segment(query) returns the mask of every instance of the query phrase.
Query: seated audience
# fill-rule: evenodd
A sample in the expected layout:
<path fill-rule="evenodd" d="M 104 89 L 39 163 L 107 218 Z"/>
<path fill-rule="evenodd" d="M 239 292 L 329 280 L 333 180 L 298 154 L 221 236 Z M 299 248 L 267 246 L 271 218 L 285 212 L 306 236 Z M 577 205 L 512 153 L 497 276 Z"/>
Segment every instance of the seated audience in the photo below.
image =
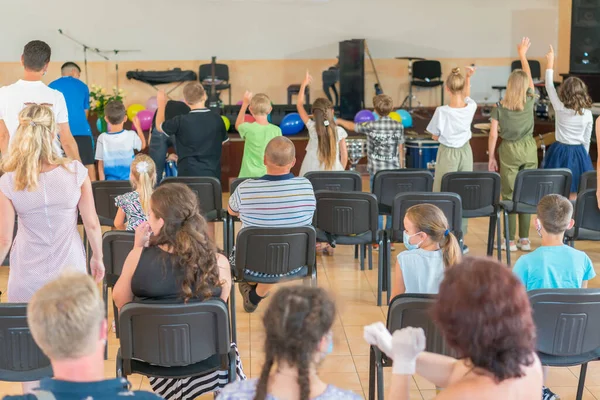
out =
<path fill-rule="evenodd" d="M 174 183 L 158 187 L 151 196 L 148 222 L 144 222 L 136 228 L 134 247 L 125 261 L 122 273 L 115 286 L 112 299 L 120 310 L 127 303 L 135 301 L 189 302 L 212 298 L 220 298 L 227 302 L 231 286 L 230 267 L 226 257 L 218 254 L 215 245 L 209 238 L 206 231 L 207 223 L 201 215 L 196 194 L 185 185 Z M 171 379 L 150 377 L 149 380 L 154 392 L 168 399 L 194 398 L 224 386 L 228 375 L 227 371 L 216 371 L 207 374 L 179 379 Z M 237 348 L 232 344 L 236 351 L 236 357 L 238 379 L 245 379 Z"/>
<path fill-rule="evenodd" d="M 42 399 L 75 400 L 86 399 L 105 400 L 121 398 L 150 399 L 161 399 L 149 392 L 131 390 L 131 384 L 124 378 L 105 379 L 104 350 L 107 343 L 107 321 L 105 317 L 106 306 L 92 278 L 82 273 L 67 273 L 57 279 L 48 283 L 35 293 L 28 306 L 28 323 L 33 338 L 42 351 L 50 360 L 55 377 L 42 379 L 32 393 L 21 396 L 6 396 L 3 400 L 29 400 Z"/>
<path fill-rule="evenodd" d="M 352 392 L 340 389 L 332 385 L 328 385 L 319 378 L 317 368 L 333 350 L 333 337 L 332 326 L 335 319 L 335 306 L 333 301 L 324 289 L 301 286 L 290 286 L 279 289 L 274 295 L 263 317 L 265 336 L 264 344 L 265 360 L 259 379 L 235 382 L 225 387 L 218 397 L 217 400 L 235 400 L 296 399 L 305 400 L 312 399 L 327 400 L 331 399 L 352 400 L 361 398 Z"/>
<path fill-rule="evenodd" d="M 118 208 L 117 214 L 114 220 L 114 226 L 118 229 L 132 231 L 141 223 L 147 221 L 147 217 L 150 209 L 150 198 L 156 184 L 156 167 L 152 159 L 148 155 L 142 154 L 138 154 L 134 159 L 131 165 L 130 180 L 131 185 L 134 191 L 115 197 L 115 204 Z"/>
<path fill-rule="evenodd" d="M 442 211 L 436 206 L 429 204 L 421 204 L 410 207 L 407 211 L 403 221 L 404 227 L 403 238 L 404 244 L 407 250 L 398 254 L 396 266 L 396 277 L 393 283 L 392 297 L 404 293 L 423 293 L 436 294 L 440 284 L 444 277 L 444 271 L 460 260 L 462 254 L 457 239 L 449 229 L 448 221 Z"/>
<path fill-rule="evenodd" d="M 416 373 L 443 389 L 435 399 L 460 400 L 472 399 L 501 400 L 528 400 L 540 398 L 543 378 L 541 364 L 535 349 L 536 336 L 529 299 L 523 286 L 505 265 L 488 258 L 465 258 L 462 262 L 447 270 L 432 311 L 436 323 L 447 343 L 458 355 L 458 359 L 424 351 L 426 340 L 422 328 L 406 328 L 393 332 L 393 337 L 381 322 L 365 327 L 365 338 L 369 344 L 377 346 L 393 360 L 393 373 L 389 393 L 390 399 L 401 400 L 409 399 L 411 376 Z"/>
<path fill-rule="evenodd" d="M 259 178 L 242 182 L 231 196 L 229 200 L 229 214 L 239 216 L 243 227 L 253 226 L 264 227 L 299 226 L 306 226 L 311 224 L 316 206 L 316 202 L 312 185 L 305 177 L 296 177 L 290 172 L 296 161 L 294 144 L 287 137 L 279 136 L 271 140 L 266 147 L 264 159 L 267 174 Z M 239 282 L 239 288 L 244 300 L 244 310 L 249 313 L 254 312 L 261 300 L 269 294 L 272 284 L 254 284 L 247 282 Z M 261 276 L 262 274 L 249 270 L 245 270 L 248 275 Z M 230 262 L 233 266 L 235 262 L 235 248 L 230 257 Z M 299 270 L 294 270 L 280 277 L 294 276 Z"/>

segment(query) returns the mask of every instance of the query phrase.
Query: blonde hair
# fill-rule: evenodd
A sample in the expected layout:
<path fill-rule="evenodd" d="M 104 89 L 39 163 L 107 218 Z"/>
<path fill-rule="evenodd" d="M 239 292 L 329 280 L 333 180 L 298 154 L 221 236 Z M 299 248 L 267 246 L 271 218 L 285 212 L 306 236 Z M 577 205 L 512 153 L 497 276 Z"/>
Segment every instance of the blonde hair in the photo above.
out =
<path fill-rule="evenodd" d="M 200 103 L 206 95 L 206 92 L 202 85 L 198 82 L 189 82 L 184 86 L 183 90 L 183 94 L 185 102 L 192 105 L 195 104 Z"/>
<path fill-rule="evenodd" d="M 41 349 L 50 359 L 55 360 L 75 359 L 91 354 L 96 350 L 102 323 L 105 318 L 105 306 L 97 287 L 92 278 L 86 274 L 72 272 L 61 275 L 58 279 L 46 284 L 34 294 L 28 305 L 27 314 L 27 319 L 33 338 Z"/>
<path fill-rule="evenodd" d="M 57 154 L 54 145 L 56 126 L 53 111 L 50 107 L 35 104 L 25 107 L 19 114 L 20 123 L 12 140 L 8 157 L 3 160 L 2 165 L 4 172 L 14 172 L 14 189 L 18 191 L 35 191 L 38 186 L 39 176 L 44 165 L 57 165 L 65 167 L 70 160 L 64 158 Z"/>
<path fill-rule="evenodd" d="M 566 198 L 557 194 L 550 194 L 543 197 L 539 202 L 537 208 L 537 214 L 540 221 L 546 232 L 553 234 L 563 234 L 569 227 L 573 212 L 573 204 Z"/>
<path fill-rule="evenodd" d="M 134 157 L 131 166 L 130 182 L 135 191 L 137 191 L 139 195 L 140 203 L 145 214 L 148 216 L 150 211 L 150 201 L 156 182 L 156 167 L 152 158 L 145 154 L 140 153 Z"/>
<path fill-rule="evenodd" d="M 378 115 L 382 117 L 388 116 L 393 110 L 393 99 L 387 95 L 382 94 L 374 96 L 373 101 L 374 108 Z"/>
<path fill-rule="evenodd" d="M 500 102 L 503 107 L 509 110 L 516 111 L 523 111 L 527 98 L 527 92 L 529 88 L 529 76 L 521 69 L 517 69 L 513 71 L 509 77 L 504 98 Z"/>
<path fill-rule="evenodd" d="M 328 100 L 324 98 L 317 98 L 312 106 L 312 110 L 314 122 L 318 140 L 318 159 L 321 165 L 323 165 L 325 170 L 333 170 L 337 157 L 337 127 L 334 121 L 333 108 L 333 104 Z"/>
<path fill-rule="evenodd" d="M 272 107 L 270 99 L 267 95 L 262 93 L 258 93 L 252 97 L 250 104 L 250 109 L 253 115 L 267 115 L 271 112 Z"/>
<path fill-rule="evenodd" d="M 406 217 L 413 223 L 419 232 L 426 233 L 433 242 L 439 244 L 443 253 L 444 266 L 448 268 L 457 263 L 460 262 L 462 253 L 458 241 L 453 233 L 449 229 L 449 225 L 446 217 L 442 211 L 437 207 L 431 204 L 419 204 L 409 208 L 406 213 Z"/>
<path fill-rule="evenodd" d="M 453 68 L 451 72 L 448 76 L 446 80 L 445 84 L 450 93 L 455 94 L 459 94 L 463 92 L 465 85 L 466 79 L 461 73 L 460 68 Z"/>

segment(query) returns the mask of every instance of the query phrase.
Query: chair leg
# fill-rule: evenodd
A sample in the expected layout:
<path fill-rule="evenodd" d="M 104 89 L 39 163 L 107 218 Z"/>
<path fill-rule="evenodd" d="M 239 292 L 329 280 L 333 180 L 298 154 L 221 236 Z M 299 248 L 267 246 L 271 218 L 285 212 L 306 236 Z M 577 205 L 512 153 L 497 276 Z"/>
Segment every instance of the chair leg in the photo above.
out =
<path fill-rule="evenodd" d="M 229 254 L 228 247 L 228 239 L 229 235 L 228 234 L 228 230 L 229 222 L 228 224 L 229 217 L 227 214 L 223 219 L 223 250 L 226 255 L 227 258 Z"/>
<path fill-rule="evenodd" d="M 444 95 L 445 85 L 442 85 L 440 86 L 441 90 L 441 106 L 445 105 L 444 104 Z"/>
<path fill-rule="evenodd" d="M 409 110 L 412 110 L 412 99 L 413 87 L 412 82 L 409 82 Z"/>
<path fill-rule="evenodd" d="M 585 383 L 586 375 L 587 371 L 588 363 L 585 363 L 581 365 L 580 374 L 577 391 L 576 398 L 576 400 L 582 400 Z"/>
<path fill-rule="evenodd" d="M 108 287 L 106 282 L 104 282 L 103 285 L 103 300 L 105 305 L 106 315 L 108 315 Z M 105 345 L 104 359 L 107 360 L 108 356 L 108 344 Z"/>
<path fill-rule="evenodd" d="M 115 334 L 116 338 L 119 338 L 120 331 L 119 322 L 119 312 L 114 302 L 113 303 L 113 311 L 115 323 Z"/>
<path fill-rule="evenodd" d="M 501 236 L 502 238 L 501 231 L 501 223 L 500 210 L 498 210 L 496 214 L 497 215 L 496 220 L 497 220 L 496 229 L 496 239 L 497 253 L 497 257 L 499 262 L 502 262 L 501 243 Z"/>
<path fill-rule="evenodd" d="M 361 244 L 360 246 L 359 244 L 360 249 L 360 253 L 359 257 L 360 261 L 360 267 L 361 271 L 364 271 L 365 267 L 365 246 Z"/>
<path fill-rule="evenodd" d="M 367 245 L 368 255 L 368 260 L 369 270 L 371 270 L 373 269 L 373 265 L 372 248 L 372 244 L 368 244 L 370 245 Z"/>
<path fill-rule="evenodd" d="M 384 400 L 384 378 L 383 367 L 381 359 L 381 355 L 377 363 L 376 361 L 376 367 L 377 395 L 377 399 L 380 400 Z"/>
<path fill-rule="evenodd" d="M 376 366 L 375 353 L 372 345 L 370 348 L 369 372 L 369 392 L 368 399 L 370 400 L 374 400 L 375 398 L 375 390 Z"/>
<path fill-rule="evenodd" d="M 355 245 L 354 248 L 354 258 L 357 259 L 358 259 L 359 253 L 358 245 Z"/>
<path fill-rule="evenodd" d="M 229 94 L 228 92 L 229 96 L 229 105 L 232 105 L 232 95 L 231 84 L 228 90 Z"/>
<path fill-rule="evenodd" d="M 383 286 L 383 279 L 385 267 L 385 254 L 383 250 L 384 248 L 384 242 L 383 238 L 380 238 L 378 244 L 379 244 L 378 267 L 378 281 L 377 306 L 382 306 L 382 293 L 384 289 Z M 370 386 L 370 391 L 372 386 Z"/>
<path fill-rule="evenodd" d="M 230 310 L 231 330 L 231 334 L 232 342 L 237 344 L 237 339 L 236 318 L 236 314 L 235 291 L 235 282 L 232 281 L 231 289 L 230 294 L 229 300 Z"/>
<path fill-rule="evenodd" d="M 509 234 L 509 220 L 508 213 L 505 209 L 504 212 L 504 218 L 505 236 L 506 256 L 507 262 L 507 264 L 510 268 L 511 264 L 510 246 L 509 241 L 510 243 Z"/>
<path fill-rule="evenodd" d="M 385 282 L 386 280 L 387 301 L 387 305 L 389 305 L 391 298 L 391 290 L 392 286 L 391 277 L 391 271 L 393 267 L 391 257 L 391 241 L 388 237 L 386 240 L 386 267 L 385 271 L 386 273 L 386 277 Z"/>
<path fill-rule="evenodd" d="M 493 256 L 494 237 L 496 222 L 496 217 L 494 216 L 490 216 L 489 221 L 488 239 L 487 248 L 487 256 L 490 256 L 489 257 Z"/>

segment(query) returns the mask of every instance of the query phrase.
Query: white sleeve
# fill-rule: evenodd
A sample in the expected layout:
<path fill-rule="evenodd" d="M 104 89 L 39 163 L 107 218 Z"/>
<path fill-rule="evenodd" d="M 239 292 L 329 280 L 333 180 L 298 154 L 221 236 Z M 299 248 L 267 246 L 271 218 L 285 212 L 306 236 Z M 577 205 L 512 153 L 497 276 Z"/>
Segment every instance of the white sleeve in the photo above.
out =
<path fill-rule="evenodd" d="M 587 153 L 589 153 L 590 144 L 592 131 L 594 122 L 593 121 L 593 115 L 592 115 L 590 110 L 585 110 L 584 113 L 585 122 L 586 122 L 583 136 L 584 144 L 583 144 L 585 148 Z"/>
<path fill-rule="evenodd" d="M 134 150 L 140 151 L 142 147 L 142 143 L 140 138 L 139 137 L 136 132 L 130 131 L 133 135 L 133 146 Z"/>
<path fill-rule="evenodd" d="M 56 118 L 56 123 L 60 124 L 63 123 L 68 123 L 69 119 L 68 116 L 68 112 L 65 99 L 61 92 L 56 91 L 56 101 L 54 110 Z"/>
<path fill-rule="evenodd" d="M 552 105 L 555 111 L 560 111 L 564 109 L 564 105 L 560 100 L 558 96 L 555 88 L 553 79 L 554 73 L 552 69 L 546 69 L 545 76 L 545 87 L 549 97 Z"/>
<path fill-rule="evenodd" d="M 437 107 L 431 120 L 426 129 L 426 131 L 430 132 L 432 135 L 436 136 L 440 136 L 443 129 L 443 121 L 441 116 L 442 112 L 440 107 Z"/>
<path fill-rule="evenodd" d="M 345 129 L 339 126 L 337 126 L 337 131 L 338 141 L 340 141 L 347 138 L 348 136 L 348 135 Z"/>
<path fill-rule="evenodd" d="M 103 159 L 103 143 L 105 136 L 105 134 L 101 134 L 98 138 L 96 144 L 96 146 L 95 159 L 98 160 L 102 161 Z"/>
<path fill-rule="evenodd" d="M 5 118 L 6 111 L 5 107 L 6 101 L 5 91 L 4 88 L 0 88 L 0 120 L 4 120 Z"/>
<path fill-rule="evenodd" d="M 473 112 L 476 112 L 477 108 L 477 103 L 470 97 L 466 97 L 464 100 L 467 106 L 467 110 L 468 109 Z"/>

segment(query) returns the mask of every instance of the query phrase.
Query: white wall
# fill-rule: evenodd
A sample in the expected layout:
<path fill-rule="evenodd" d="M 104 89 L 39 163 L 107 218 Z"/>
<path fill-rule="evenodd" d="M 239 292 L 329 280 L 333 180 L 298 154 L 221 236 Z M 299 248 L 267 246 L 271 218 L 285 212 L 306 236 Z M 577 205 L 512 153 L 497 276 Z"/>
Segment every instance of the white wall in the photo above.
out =
<path fill-rule="evenodd" d="M 374 58 L 389 58 L 406 55 L 436 58 L 487 57 L 515 57 L 515 40 L 527 34 L 533 39 L 531 56 L 542 56 L 549 43 L 556 45 L 558 28 L 558 0 L 159 0 L 1 0 L 0 7 L 2 13 L 0 61 L 18 61 L 23 44 L 32 39 L 43 39 L 53 47 L 53 60 L 82 60 L 82 49 L 58 34 L 58 29 L 93 47 L 104 49 L 140 49 L 139 53 L 120 54 L 118 60 L 187 60 L 206 59 L 213 55 L 223 59 L 239 59 L 332 58 L 337 55 L 339 40 L 355 38 L 366 38 Z M 90 54 L 91 61 L 100 59 Z"/>

